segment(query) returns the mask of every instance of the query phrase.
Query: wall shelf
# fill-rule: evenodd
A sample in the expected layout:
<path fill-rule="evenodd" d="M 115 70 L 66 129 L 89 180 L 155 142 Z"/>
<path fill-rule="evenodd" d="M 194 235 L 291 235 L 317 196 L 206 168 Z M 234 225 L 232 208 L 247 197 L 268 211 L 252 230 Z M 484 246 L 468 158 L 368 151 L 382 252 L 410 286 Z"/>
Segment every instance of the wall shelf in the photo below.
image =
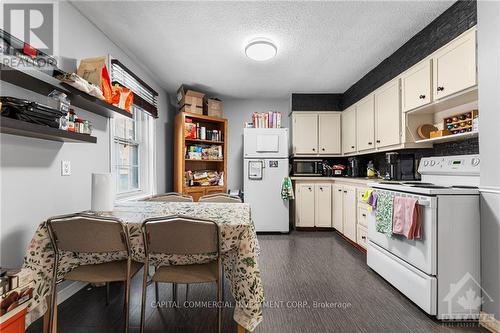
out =
<path fill-rule="evenodd" d="M 224 143 L 224 141 L 207 140 L 197 139 L 185 139 L 186 142 L 189 142 L 195 144 L 197 143 L 202 144 L 211 144 L 218 145 L 216 144 L 223 145 Z"/>
<path fill-rule="evenodd" d="M 185 159 L 186 162 L 224 162 L 224 160 L 219 160 L 203 159 Z"/>
<path fill-rule="evenodd" d="M 415 143 L 439 143 L 457 141 L 463 140 L 479 136 L 477 131 L 473 131 L 471 132 L 467 132 L 456 134 L 449 135 L 440 137 L 425 139 L 415 141 Z"/>
<path fill-rule="evenodd" d="M 5 117 L 0 117 L 0 132 L 2 133 L 48 140 L 52 141 L 82 143 L 96 143 L 98 138 L 85 134 L 71 132 L 47 126 L 35 124 Z"/>
<path fill-rule="evenodd" d="M 78 90 L 63 82 L 39 70 L 32 68 L 14 68 L 0 62 L 1 80 L 45 96 L 54 90 L 57 90 L 66 94 L 71 101 L 71 105 L 104 117 L 111 118 L 116 114 L 119 114 L 129 118 L 133 118 L 132 114 L 126 111 Z"/>

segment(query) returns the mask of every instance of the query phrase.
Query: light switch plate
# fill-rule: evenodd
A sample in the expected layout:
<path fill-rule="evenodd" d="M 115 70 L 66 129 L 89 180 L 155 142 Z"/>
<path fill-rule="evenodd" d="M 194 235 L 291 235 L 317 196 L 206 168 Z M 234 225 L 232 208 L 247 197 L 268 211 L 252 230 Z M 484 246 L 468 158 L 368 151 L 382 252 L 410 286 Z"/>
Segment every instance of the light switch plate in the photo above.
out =
<path fill-rule="evenodd" d="M 61 161 L 61 175 L 63 176 L 67 176 L 71 175 L 71 162 L 69 161 Z"/>

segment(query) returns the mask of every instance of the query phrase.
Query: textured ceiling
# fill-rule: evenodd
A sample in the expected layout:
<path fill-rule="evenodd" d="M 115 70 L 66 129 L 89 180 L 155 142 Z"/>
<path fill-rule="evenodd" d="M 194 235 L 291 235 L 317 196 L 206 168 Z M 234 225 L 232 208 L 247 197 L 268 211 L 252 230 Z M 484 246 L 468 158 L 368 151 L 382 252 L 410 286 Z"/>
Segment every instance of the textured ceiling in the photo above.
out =
<path fill-rule="evenodd" d="M 136 1 L 84 2 L 74 1 L 74 5 L 128 54 L 141 61 L 143 65 L 156 75 L 156 79 L 169 92 L 173 92 L 182 82 L 224 97 L 251 98 L 266 98 L 285 97 L 294 92 L 343 92 L 449 7 L 453 2 L 436 1 L 370 2 L 214 2 L 152 2 Z M 278 55 L 268 62 L 256 62 L 247 58 L 244 53 L 245 43 L 256 37 L 266 37 L 277 43 Z"/>

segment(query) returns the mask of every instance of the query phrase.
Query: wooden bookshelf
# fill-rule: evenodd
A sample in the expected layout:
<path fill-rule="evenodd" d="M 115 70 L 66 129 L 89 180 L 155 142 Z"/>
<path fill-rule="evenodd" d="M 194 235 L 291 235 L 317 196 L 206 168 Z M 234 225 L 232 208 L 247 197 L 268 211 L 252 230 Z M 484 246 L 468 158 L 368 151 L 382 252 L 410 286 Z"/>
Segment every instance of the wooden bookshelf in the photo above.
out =
<path fill-rule="evenodd" d="M 227 193 L 227 119 L 208 116 L 190 113 L 179 112 L 175 118 L 174 131 L 174 191 L 189 195 L 196 201 L 203 195 L 218 193 Z M 189 170 L 194 171 L 212 170 L 224 173 L 223 179 L 225 184 L 222 186 L 217 185 L 213 186 L 186 186 L 185 172 Z M 189 139 L 185 138 L 185 125 L 187 117 L 192 119 L 193 123 L 197 123 L 211 130 L 219 130 L 222 135 L 221 140 L 213 140 Z M 186 157 L 187 148 L 193 145 L 206 145 L 204 146 L 218 145 L 222 147 L 222 153 L 223 159 L 190 159 Z"/>

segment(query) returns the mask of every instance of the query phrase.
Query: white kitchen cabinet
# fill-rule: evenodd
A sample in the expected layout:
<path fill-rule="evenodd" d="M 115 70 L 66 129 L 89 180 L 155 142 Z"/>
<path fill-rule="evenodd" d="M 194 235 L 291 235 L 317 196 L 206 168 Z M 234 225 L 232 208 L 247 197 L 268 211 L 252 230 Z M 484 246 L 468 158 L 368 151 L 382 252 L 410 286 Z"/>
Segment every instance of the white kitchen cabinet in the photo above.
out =
<path fill-rule="evenodd" d="M 432 58 L 433 66 L 433 92 L 434 100 L 437 100 L 473 86 L 477 85 L 476 56 L 476 29 L 472 29 L 458 38 L 454 40 L 436 52 Z"/>
<path fill-rule="evenodd" d="M 328 182 L 324 184 L 315 184 L 315 227 L 332 227 L 332 195 L 331 191 L 332 187 Z"/>
<path fill-rule="evenodd" d="M 317 114 L 313 113 L 301 113 L 299 114 L 294 114 L 293 117 L 293 132 L 292 130 L 293 152 L 294 154 L 298 154 L 313 155 L 318 153 L 318 125 Z"/>
<path fill-rule="evenodd" d="M 319 154 L 334 155 L 338 155 L 342 153 L 341 140 L 341 113 L 333 113 L 318 113 L 318 122 L 319 134 L 318 132 L 319 142 L 318 148 L 319 150 Z"/>
<path fill-rule="evenodd" d="M 343 233 L 343 190 L 341 185 L 332 185 L 332 225 L 335 229 L 341 233 Z"/>
<path fill-rule="evenodd" d="M 432 101 L 432 92 L 431 59 L 427 59 L 413 67 L 401 76 L 402 98 L 402 106 L 403 112 L 406 112 L 429 103 Z"/>
<path fill-rule="evenodd" d="M 368 243 L 367 232 L 367 228 L 364 227 L 360 225 L 358 225 L 357 230 L 357 244 L 364 248 L 366 251 Z"/>
<path fill-rule="evenodd" d="M 352 106 L 344 111 L 343 110 L 342 117 L 342 141 L 343 153 L 352 153 L 356 151 L 356 106 Z"/>
<path fill-rule="evenodd" d="M 357 209 L 356 211 L 357 204 L 356 189 L 352 186 L 343 186 L 342 190 L 343 198 L 343 204 L 342 202 L 343 210 L 343 234 L 353 242 L 357 242 L 356 230 L 357 228 Z"/>
<path fill-rule="evenodd" d="M 323 155 L 339 155 L 342 153 L 341 144 L 341 112 L 335 112 L 293 112 L 292 117 L 293 121 L 292 140 L 292 150 L 294 155 L 322 156 Z"/>
<path fill-rule="evenodd" d="M 374 143 L 375 129 L 374 122 L 375 124 L 374 109 L 374 96 L 375 95 L 371 94 L 356 104 L 357 121 L 356 122 L 357 146 L 357 150 L 361 151 L 373 149 L 375 147 Z"/>
<path fill-rule="evenodd" d="M 400 98 L 399 79 L 395 79 L 377 90 L 374 95 L 375 101 L 375 131 L 376 139 L 375 144 L 376 148 L 383 148 L 400 144 L 401 142 L 401 119 Z"/>
<path fill-rule="evenodd" d="M 301 227 L 314 227 L 315 223 L 315 193 L 314 184 L 306 183 L 296 183 L 296 198 L 295 202 L 296 208 L 296 226 Z"/>

